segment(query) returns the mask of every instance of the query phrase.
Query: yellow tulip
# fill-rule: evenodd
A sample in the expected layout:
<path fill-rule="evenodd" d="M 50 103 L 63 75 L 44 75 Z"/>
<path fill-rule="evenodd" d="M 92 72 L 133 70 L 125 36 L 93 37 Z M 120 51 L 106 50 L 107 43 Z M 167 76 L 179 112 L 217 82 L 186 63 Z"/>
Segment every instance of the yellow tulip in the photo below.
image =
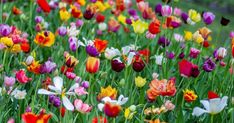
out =
<path fill-rule="evenodd" d="M 148 23 L 144 22 L 140 20 L 138 20 L 135 22 L 133 21 L 132 25 L 135 33 L 139 33 L 140 34 L 144 33 L 144 31 L 148 29 Z"/>
<path fill-rule="evenodd" d="M 2 43 L 8 47 L 12 47 L 14 43 L 13 42 L 11 38 L 6 37 L 2 37 L 0 40 L 0 43 Z"/>
<path fill-rule="evenodd" d="M 193 35 L 192 32 L 188 31 L 184 31 L 185 34 L 184 37 L 185 40 L 188 41 L 192 40 Z"/>
<path fill-rule="evenodd" d="M 190 18 L 193 22 L 197 22 L 201 21 L 201 17 L 200 13 L 199 13 L 195 10 L 194 9 L 190 9 L 188 13 Z"/>
<path fill-rule="evenodd" d="M 143 87 L 146 83 L 146 79 L 139 76 L 135 78 L 135 85 L 138 87 Z"/>
<path fill-rule="evenodd" d="M 67 21 L 71 16 L 71 15 L 67 10 L 63 9 L 62 8 L 59 12 L 60 16 L 60 19 L 63 21 Z"/>

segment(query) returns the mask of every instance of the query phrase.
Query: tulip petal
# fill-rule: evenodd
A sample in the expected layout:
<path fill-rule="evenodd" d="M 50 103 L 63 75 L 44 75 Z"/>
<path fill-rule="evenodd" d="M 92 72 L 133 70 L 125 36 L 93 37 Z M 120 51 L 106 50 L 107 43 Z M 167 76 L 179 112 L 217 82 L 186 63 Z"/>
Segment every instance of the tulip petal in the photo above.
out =
<path fill-rule="evenodd" d="M 56 86 L 49 85 L 48 87 L 49 89 L 57 92 L 57 93 L 61 93 L 61 89 L 54 87 Z"/>
<path fill-rule="evenodd" d="M 59 89 L 61 90 L 59 91 L 61 91 L 63 84 L 63 79 L 61 77 L 57 76 L 53 78 L 54 86 Z"/>
<path fill-rule="evenodd" d="M 202 103 L 205 109 L 209 112 L 210 112 L 210 105 L 209 101 L 205 100 L 203 100 L 199 101 Z"/>
<path fill-rule="evenodd" d="M 123 95 L 120 95 L 118 99 L 118 100 L 117 104 L 121 105 L 125 104 L 128 100 L 128 97 L 125 98 Z"/>
<path fill-rule="evenodd" d="M 74 106 L 73 105 L 70 101 L 66 96 L 63 96 L 62 98 L 63 104 L 67 110 L 69 110 L 73 111 L 74 110 Z"/>
<path fill-rule="evenodd" d="M 105 104 L 99 103 L 98 105 L 98 109 L 101 111 L 103 111 L 104 105 Z"/>
<path fill-rule="evenodd" d="M 193 111 L 192 115 L 195 116 L 199 116 L 205 113 L 207 113 L 209 112 L 201 108 L 197 107 L 196 106 L 193 110 Z"/>
<path fill-rule="evenodd" d="M 210 113 L 212 114 L 216 114 L 220 112 L 219 107 L 219 106 L 221 103 L 221 99 L 219 98 L 213 98 L 215 99 L 211 99 L 209 100 L 210 104 Z"/>
<path fill-rule="evenodd" d="M 76 83 L 72 86 L 71 87 L 68 91 L 69 92 L 74 90 L 74 89 L 79 87 L 79 85 L 80 84 Z"/>
<path fill-rule="evenodd" d="M 56 95 L 56 93 L 48 91 L 49 90 L 43 89 L 39 89 L 38 92 L 38 94 L 51 95 Z"/>

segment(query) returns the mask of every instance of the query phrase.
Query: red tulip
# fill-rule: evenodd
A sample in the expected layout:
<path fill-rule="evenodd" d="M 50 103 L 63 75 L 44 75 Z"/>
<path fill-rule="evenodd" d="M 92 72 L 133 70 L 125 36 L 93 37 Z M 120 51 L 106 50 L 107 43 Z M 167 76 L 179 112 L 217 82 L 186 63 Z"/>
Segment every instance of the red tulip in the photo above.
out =
<path fill-rule="evenodd" d="M 180 62 L 179 63 L 179 69 L 180 75 L 184 77 L 188 77 L 192 76 L 193 77 L 197 77 L 198 76 L 200 72 L 199 71 L 198 66 L 184 59 Z"/>
<path fill-rule="evenodd" d="M 50 7 L 47 1 L 45 0 L 37 0 L 37 3 L 44 12 L 49 13 L 50 13 Z"/>
<path fill-rule="evenodd" d="M 101 117 L 96 117 L 92 119 L 92 123 L 108 123 L 107 119 L 105 117 L 99 116 Z"/>
<path fill-rule="evenodd" d="M 104 112 L 107 116 L 111 117 L 115 117 L 118 116 L 119 112 L 120 114 L 121 109 L 120 105 L 114 104 L 112 104 L 108 102 L 106 104 L 105 102 L 104 108 Z"/>
<path fill-rule="evenodd" d="M 208 99 L 210 99 L 219 98 L 218 94 L 214 93 L 216 92 L 210 91 L 208 93 Z"/>
<path fill-rule="evenodd" d="M 232 55 L 234 58 L 234 44 L 232 47 Z"/>
<path fill-rule="evenodd" d="M 86 63 L 86 71 L 90 73 L 96 73 L 99 69 L 100 63 L 100 59 L 95 57 L 91 57 L 89 56 Z"/>
<path fill-rule="evenodd" d="M 21 49 L 23 52 L 28 53 L 30 51 L 30 47 L 29 43 L 25 42 L 23 43 L 21 43 Z"/>

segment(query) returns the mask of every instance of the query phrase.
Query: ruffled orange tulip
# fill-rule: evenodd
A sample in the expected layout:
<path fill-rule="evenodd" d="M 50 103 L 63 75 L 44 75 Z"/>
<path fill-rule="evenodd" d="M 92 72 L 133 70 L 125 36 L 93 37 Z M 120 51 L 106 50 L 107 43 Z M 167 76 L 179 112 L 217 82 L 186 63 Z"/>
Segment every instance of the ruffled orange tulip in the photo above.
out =
<path fill-rule="evenodd" d="M 94 42 L 94 46 L 97 48 L 98 52 L 102 53 L 103 52 L 104 52 L 107 46 L 108 42 L 109 41 L 99 39 L 95 39 Z"/>
<path fill-rule="evenodd" d="M 37 115 L 31 112 L 27 112 L 23 114 L 22 115 L 22 120 L 26 123 L 47 123 L 49 119 L 50 119 L 52 115 L 50 114 L 45 114 L 45 112 L 46 111 L 42 110 L 39 115 Z"/>

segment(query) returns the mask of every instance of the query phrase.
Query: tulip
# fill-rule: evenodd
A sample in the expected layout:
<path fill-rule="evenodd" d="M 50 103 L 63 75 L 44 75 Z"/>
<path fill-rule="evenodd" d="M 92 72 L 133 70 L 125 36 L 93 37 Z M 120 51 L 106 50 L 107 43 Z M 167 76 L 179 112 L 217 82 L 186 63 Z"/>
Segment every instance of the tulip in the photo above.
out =
<path fill-rule="evenodd" d="M 144 31 L 148 29 L 148 23 L 144 22 L 140 20 L 136 20 L 138 21 L 134 21 L 132 24 L 133 28 L 135 33 L 141 34 L 145 32 Z"/>
<path fill-rule="evenodd" d="M 51 114 L 47 114 L 46 115 L 45 110 L 42 110 L 38 115 L 31 112 L 27 112 L 23 114 L 22 115 L 22 121 L 25 123 L 36 123 L 40 122 L 44 123 L 48 123 L 49 119 L 53 116 Z"/>
<path fill-rule="evenodd" d="M 162 16 L 168 17 L 171 16 L 173 10 L 171 9 L 173 8 L 167 5 L 163 5 L 165 6 L 162 6 L 161 12 Z"/>
<path fill-rule="evenodd" d="M 222 97 L 224 98 L 215 98 L 207 100 L 201 100 L 200 102 L 202 103 L 205 108 L 206 109 L 203 109 L 199 107 L 195 107 L 193 110 L 193 111 L 192 115 L 196 116 L 200 116 L 205 113 L 208 113 L 212 115 L 218 114 L 220 112 L 227 106 L 228 97 L 226 96 Z"/>
<path fill-rule="evenodd" d="M 197 98 L 197 96 L 193 90 L 189 90 L 187 89 L 183 91 L 184 96 L 183 94 L 185 101 L 190 102 L 192 102 L 196 100 Z"/>
<path fill-rule="evenodd" d="M 162 46 L 163 47 L 167 46 L 171 43 L 170 42 L 166 37 L 162 36 L 160 38 L 159 36 L 158 43 L 158 44 Z"/>
<path fill-rule="evenodd" d="M 75 67 L 78 63 L 79 62 L 75 57 L 71 55 L 67 52 L 64 52 L 65 62 L 67 67 L 71 68 Z"/>
<path fill-rule="evenodd" d="M 105 88 L 101 87 L 101 92 L 98 94 L 97 99 L 99 101 L 100 101 L 104 98 L 107 97 L 111 98 L 112 100 L 116 99 L 117 95 L 117 91 L 116 88 L 112 88 L 109 84 L 109 86 Z"/>
<path fill-rule="evenodd" d="M 100 59 L 98 58 L 89 56 L 87 59 L 86 64 L 86 71 L 90 73 L 94 73 L 98 72 L 100 65 Z"/>
<path fill-rule="evenodd" d="M 107 48 L 105 51 L 105 57 L 110 60 L 117 56 L 120 56 L 121 54 L 119 50 L 112 47 L 111 48 Z"/>
<path fill-rule="evenodd" d="M 92 123 L 108 123 L 107 118 L 101 116 L 99 117 L 95 117 L 92 119 Z"/>
<path fill-rule="evenodd" d="M 155 13 L 159 14 L 160 15 L 161 15 L 162 7 L 162 3 L 161 5 L 160 3 L 156 5 L 155 8 Z"/>
<path fill-rule="evenodd" d="M 0 24 L 0 35 L 3 36 L 7 36 L 12 32 L 12 28 L 8 25 L 2 24 Z"/>
<path fill-rule="evenodd" d="M 98 51 L 100 53 L 104 52 L 108 44 L 108 41 L 99 39 L 95 39 L 94 41 L 94 45 Z"/>
<path fill-rule="evenodd" d="M 134 70 L 134 71 L 139 72 L 143 70 L 145 66 L 146 65 L 142 62 L 139 62 L 135 61 L 132 66 Z"/>
<path fill-rule="evenodd" d="M 157 19 L 156 21 L 151 22 L 149 25 L 148 29 L 151 34 L 158 34 L 160 31 L 160 23 Z"/>
<path fill-rule="evenodd" d="M 44 12 L 49 13 L 50 13 L 50 7 L 47 1 L 45 0 L 37 0 L 37 3 Z"/>
<path fill-rule="evenodd" d="M 216 66 L 216 65 L 210 58 L 208 59 L 207 59 L 203 65 L 203 70 L 207 71 L 205 72 L 210 72 L 214 70 Z"/>
<path fill-rule="evenodd" d="M 65 36 L 67 34 L 67 30 L 66 27 L 62 26 L 58 28 L 58 34 L 61 36 Z"/>
<path fill-rule="evenodd" d="M 190 48 L 190 52 L 189 56 L 192 58 L 198 58 L 196 57 L 200 54 L 200 50 L 199 50 L 195 48 Z"/>
<path fill-rule="evenodd" d="M 49 95 L 49 102 L 52 104 L 54 104 L 52 105 L 58 108 L 59 106 L 60 108 L 61 102 L 60 98 L 54 95 Z"/>
<path fill-rule="evenodd" d="M 139 76 L 135 78 L 135 85 L 140 88 L 144 86 L 146 83 L 146 79 L 141 77 L 142 76 Z"/>
<path fill-rule="evenodd" d="M 97 49 L 95 49 L 97 48 L 91 45 L 87 45 L 89 46 L 86 46 L 86 51 L 90 56 L 95 57 L 99 56 L 99 53 Z"/>
<path fill-rule="evenodd" d="M 26 75 L 25 71 L 23 70 L 19 70 L 18 72 L 17 70 L 15 77 L 16 75 L 16 80 L 23 84 L 27 83 L 32 80 L 32 78 L 28 78 Z"/>
<path fill-rule="evenodd" d="M 91 111 L 92 110 L 92 106 L 90 106 L 87 104 L 83 103 L 83 101 L 79 99 L 76 99 L 74 102 L 75 109 L 80 112 L 84 114 L 85 113 L 87 113 Z"/>
<path fill-rule="evenodd" d="M 188 14 L 184 12 L 181 14 L 181 17 L 185 24 L 186 22 L 186 25 L 189 18 Z"/>
<path fill-rule="evenodd" d="M 97 23 L 101 23 L 105 21 L 105 16 L 101 14 L 97 14 L 96 17 L 96 21 Z"/>
<path fill-rule="evenodd" d="M 208 25 L 209 25 L 214 21 L 215 17 L 215 15 L 211 12 L 206 12 L 204 13 L 203 14 L 203 21 Z"/>
<path fill-rule="evenodd" d="M 222 17 L 220 23 L 222 24 L 220 25 L 227 26 L 230 22 L 230 20 L 224 17 Z"/>
<path fill-rule="evenodd" d="M 192 21 L 196 23 L 200 21 L 201 19 L 201 17 L 200 12 L 199 14 L 196 10 L 190 9 L 188 13 L 189 13 L 189 17 L 191 20 Z"/>
<path fill-rule="evenodd" d="M 120 61 L 116 59 L 111 61 L 111 66 L 112 70 L 117 71 L 115 72 L 120 72 L 125 68 L 125 64 Z"/>
<path fill-rule="evenodd" d="M 5 76 L 4 79 L 4 85 L 8 87 L 9 87 L 13 86 L 15 82 L 15 78 L 13 77 L 9 77 Z"/>
<path fill-rule="evenodd" d="M 41 65 L 40 69 L 40 73 L 51 73 L 55 70 L 57 66 L 56 63 L 55 63 L 50 60 L 46 61 L 43 65 Z"/>
<path fill-rule="evenodd" d="M 193 77 L 197 77 L 198 76 L 200 72 L 199 71 L 198 66 L 184 59 L 180 62 L 179 63 L 179 69 L 180 75 L 184 77 L 188 77 L 192 76 Z"/>
<path fill-rule="evenodd" d="M 83 81 L 81 86 L 85 88 L 86 89 L 90 88 L 89 87 L 89 82 L 88 81 L 84 81 L 84 83 Z"/>
<path fill-rule="evenodd" d="M 183 11 L 179 8 L 174 8 L 174 15 L 179 16 L 181 16 L 182 12 Z"/>
<path fill-rule="evenodd" d="M 36 16 L 35 18 L 35 22 L 38 23 L 42 23 L 44 20 L 42 16 Z"/>

